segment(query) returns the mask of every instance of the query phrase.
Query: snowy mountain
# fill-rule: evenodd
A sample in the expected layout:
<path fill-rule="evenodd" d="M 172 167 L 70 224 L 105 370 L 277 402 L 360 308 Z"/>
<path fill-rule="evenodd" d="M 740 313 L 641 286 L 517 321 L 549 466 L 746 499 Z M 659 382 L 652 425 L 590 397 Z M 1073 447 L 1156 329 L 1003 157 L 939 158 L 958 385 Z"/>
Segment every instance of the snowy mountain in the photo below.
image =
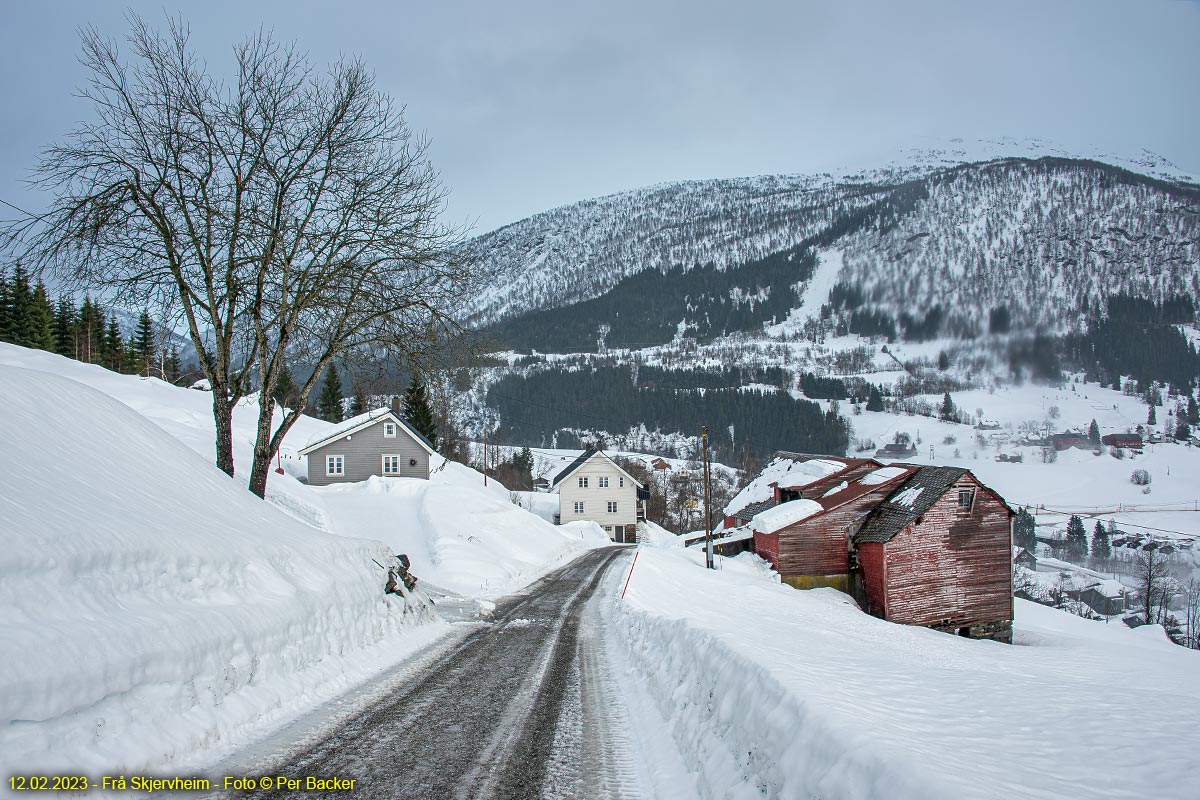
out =
<path fill-rule="evenodd" d="M 474 239 L 470 248 L 495 278 L 467 314 L 474 325 L 492 325 L 499 339 L 516 347 L 563 352 L 590 350 L 607 326 L 609 342 L 668 342 L 678 330 L 703 337 L 761 330 L 800 305 L 819 251 L 835 250 L 843 260 L 815 304 L 834 304 L 895 321 L 941 306 L 940 332 L 962 338 L 987 333 L 990 311 L 1004 306 L 1015 326 L 1043 325 L 1058 331 L 1078 322 L 1080 314 L 1116 292 L 1158 300 L 1200 292 L 1200 187 L 1180 176 L 1163 178 L 1097 161 L 1048 156 L 1007 158 L 946 166 L 954 155 L 934 150 L 904 165 L 839 176 L 774 176 L 667 184 L 564 206 Z M 564 319 L 587 336 L 561 340 Z"/>

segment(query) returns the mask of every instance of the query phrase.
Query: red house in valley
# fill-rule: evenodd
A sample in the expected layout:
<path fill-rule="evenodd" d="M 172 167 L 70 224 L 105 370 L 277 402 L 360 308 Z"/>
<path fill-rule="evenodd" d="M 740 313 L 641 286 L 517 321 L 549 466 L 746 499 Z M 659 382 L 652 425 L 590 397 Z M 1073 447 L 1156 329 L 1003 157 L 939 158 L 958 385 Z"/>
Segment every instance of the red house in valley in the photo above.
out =
<path fill-rule="evenodd" d="M 922 466 L 896 488 L 895 492 L 868 514 L 851 540 L 861 569 L 867 612 L 898 623 L 921 625 L 970 637 L 1011 641 L 1013 613 L 1011 552 L 1011 527 L 1013 512 L 1000 496 L 978 481 L 968 469 Z"/>

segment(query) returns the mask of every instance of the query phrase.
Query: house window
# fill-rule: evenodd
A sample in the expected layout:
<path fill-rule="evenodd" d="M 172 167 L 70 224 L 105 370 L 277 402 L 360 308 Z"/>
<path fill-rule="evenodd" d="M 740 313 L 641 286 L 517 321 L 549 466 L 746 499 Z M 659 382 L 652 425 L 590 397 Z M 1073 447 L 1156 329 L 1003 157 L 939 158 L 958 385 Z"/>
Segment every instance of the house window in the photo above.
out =
<path fill-rule="evenodd" d="M 606 476 L 602 476 L 598 478 L 598 488 L 609 488 L 609 478 Z"/>
<path fill-rule="evenodd" d="M 385 422 L 383 428 L 383 432 L 384 438 L 395 438 L 397 435 L 397 424 L 390 422 Z"/>
<path fill-rule="evenodd" d="M 616 501 L 609 501 L 607 504 L 608 509 L 608 513 L 613 514 L 617 513 L 617 505 L 618 505 Z"/>
<path fill-rule="evenodd" d="M 400 472 L 398 455 L 383 455 L 382 459 L 384 475 L 398 475 Z"/>
<path fill-rule="evenodd" d="M 624 484 L 623 476 L 619 476 L 619 488 L 623 488 Z"/>
<path fill-rule="evenodd" d="M 344 475 L 344 455 L 330 455 L 326 457 L 327 471 L 327 476 L 340 476 Z"/>
<path fill-rule="evenodd" d="M 579 514 L 584 514 L 584 501 L 574 501 L 574 513 Z"/>
<path fill-rule="evenodd" d="M 964 509 L 968 509 L 972 507 L 974 496 L 974 489 L 963 489 L 958 491 L 958 507 Z"/>
<path fill-rule="evenodd" d="M 578 484 L 579 488 L 588 488 L 588 481 L 589 481 L 588 477 L 582 476 L 578 478 Z"/>

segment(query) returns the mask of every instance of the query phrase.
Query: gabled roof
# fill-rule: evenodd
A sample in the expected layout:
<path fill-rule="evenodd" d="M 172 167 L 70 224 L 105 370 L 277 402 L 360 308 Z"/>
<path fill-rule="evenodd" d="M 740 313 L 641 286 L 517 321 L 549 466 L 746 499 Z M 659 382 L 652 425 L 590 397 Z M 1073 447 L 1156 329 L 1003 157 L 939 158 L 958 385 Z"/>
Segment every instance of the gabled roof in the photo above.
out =
<path fill-rule="evenodd" d="M 964 468 L 923 466 L 917 469 L 907 480 L 900 484 L 892 494 L 872 511 L 854 539 L 855 543 L 873 542 L 885 544 L 916 519 L 921 516 L 961 478 L 968 470 Z"/>
<path fill-rule="evenodd" d="M 329 430 L 315 435 L 308 440 L 305 447 L 298 451 L 298 455 L 305 455 L 339 438 L 346 437 L 379 423 L 386 421 L 394 422 L 414 439 L 424 449 L 431 455 L 436 455 L 433 444 L 408 423 L 385 406 L 356 416 L 339 423 Z"/>
<path fill-rule="evenodd" d="M 555 476 L 551 485 L 556 486 L 595 455 L 599 454 L 615 467 L 637 487 L 642 488 L 643 484 L 627 472 L 596 445 L 591 445 L 569 465 Z"/>

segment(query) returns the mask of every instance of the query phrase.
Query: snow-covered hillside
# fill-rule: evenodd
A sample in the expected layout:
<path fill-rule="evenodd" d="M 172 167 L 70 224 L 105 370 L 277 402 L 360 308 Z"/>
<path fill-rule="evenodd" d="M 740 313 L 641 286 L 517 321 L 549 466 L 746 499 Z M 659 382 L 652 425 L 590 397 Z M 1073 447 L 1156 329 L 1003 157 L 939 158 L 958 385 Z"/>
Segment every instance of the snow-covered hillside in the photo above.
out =
<path fill-rule="evenodd" d="M 869 307 L 897 315 L 941 303 L 948 314 L 947 325 L 959 335 L 985 332 L 988 310 L 1007 303 L 1016 322 L 1062 325 L 1087 304 L 1117 291 L 1153 298 L 1198 291 L 1200 260 L 1199 189 L 1195 184 L 1153 177 L 1154 165 L 1123 161 L 1136 170 L 1017 148 L 1025 157 L 963 164 L 948 151 L 936 151 L 902 168 L 873 169 L 839 176 L 776 176 L 667 184 L 577 203 L 540 214 L 476 238 L 470 250 L 496 278 L 470 309 L 471 321 L 480 324 L 602 296 L 638 272 L 712 264 L 724 271 L 808 241 L 844 251 L 845 263 L 835 280 L 860 289 Z M 740 296 L 754 296 L 762 287 L 738 287 Z M 772 286 L 770 292 L 789 291 L 790 286 Z M 799 307 L 803 283 L 793 301 Z"/>
<path fill-rule="evenodd" d="M 460 465 L 435 460 L 432 480 L 386 479 L 345 486 L 309 487 L 295 479 L 304 470 L 294 451 L 330 424 L 305 418 L 291 431 L 282 462 L 288 474 L 271 476 L 267 504 L 212 466 L 212 425 L 209 393 L 116 373 L 42 352 L 0 344 L 0 397 L 6 410 L 0 434 L 13 468 L 0 477 L 0 620 L 0 752 L 23 769 L 162 769 L 207 759 L 339 693 L 442 635 L 446 629 L 421 593 L 407 601 L 384 593 L 384 566 L 405 552 L 422 586 L 479 599 L 516 590 L 583 550 L 609 541 L 594 524 L 556 527 L 513 504 L 506 489 Z M 234 412 L 235 459 L 245 468 L 258 409 L 251 398 Z"/>
<path fill-rule="evenodd" d="M 1200 782 L 1200 764 L 1195 753 L 1200 694 L 1195 678 L 1200 653 L 1172 645 L 1158 625 L 1136 629 L 1090 621 L 1024 601 L 1016 601 L 1015 646 L 956 637 L 922 628 L 896 625 L 863 614 L 841 593 L 827 589 L 799 591 L 773 581 L 753 555 L 721 560 L 722 571 L 705 571 L 701 552 L 642 547 L 623 601 L 615 591 L 607 609 L 634 672 L 650 682 L 647 693 L 670 728 L 673 739 L 710 796 L 932 799 L 943 798 L 1191 798 Z"/>

